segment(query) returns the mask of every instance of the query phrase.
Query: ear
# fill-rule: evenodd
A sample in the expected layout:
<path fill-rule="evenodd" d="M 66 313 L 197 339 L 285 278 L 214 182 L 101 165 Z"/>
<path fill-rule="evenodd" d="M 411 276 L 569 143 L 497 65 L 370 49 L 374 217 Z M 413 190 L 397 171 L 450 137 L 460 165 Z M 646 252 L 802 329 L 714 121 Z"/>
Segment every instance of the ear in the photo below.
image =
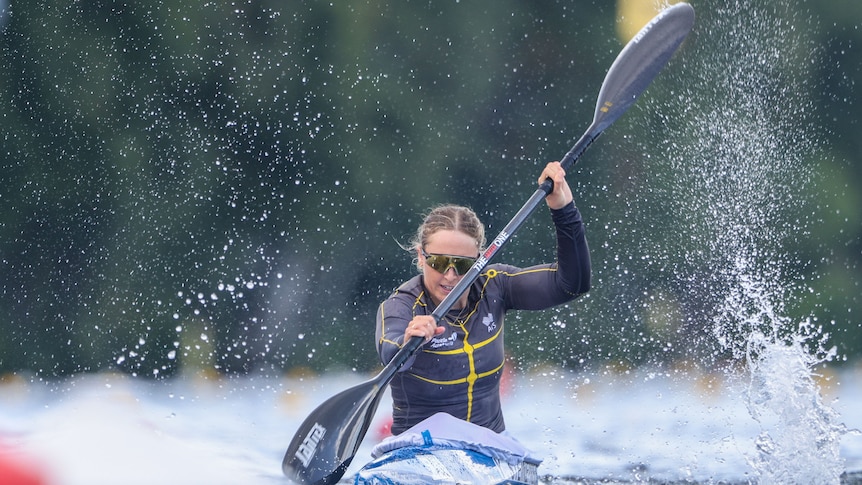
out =
<path fill-rule="evenodd" d="M 415 249 L 417 255 L 416 258 L 416 265 L 419 270 L 422 271 L 424 270 L 425 260 L 424 256 L 422 253 L 421 247 L 417 246 Z"/>

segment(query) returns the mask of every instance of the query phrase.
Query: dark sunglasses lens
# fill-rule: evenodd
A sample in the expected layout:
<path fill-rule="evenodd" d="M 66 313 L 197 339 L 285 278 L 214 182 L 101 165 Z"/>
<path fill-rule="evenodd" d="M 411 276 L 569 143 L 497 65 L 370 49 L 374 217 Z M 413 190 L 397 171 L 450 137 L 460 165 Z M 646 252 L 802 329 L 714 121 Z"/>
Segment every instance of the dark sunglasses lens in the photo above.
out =
<path fill-rule="evenodd" d="M 442 273 L 445 272 L 449 265 L 448 258 L 441 256 L 434 255 L 426 257 L 426 263 L 432 268 L 438 272 Z"/>
<path fill-rule="evenodd" d="M 426 259 L 427 264 L 440 273 L 445 273 L 451 265 L 455 270 L 456 274 L 461 275 L 465 274 L 472 266 L 474 262 L 471 258 L 465 258 L 437 255 L 429 255 Z"/>
<path fill-rule="evenodd" d="M 472 266 L 474 262 L 473 260 L 465 258 L 453 258 L 453 265 L 457 274 L 460 275 L 464 275 Z"/>

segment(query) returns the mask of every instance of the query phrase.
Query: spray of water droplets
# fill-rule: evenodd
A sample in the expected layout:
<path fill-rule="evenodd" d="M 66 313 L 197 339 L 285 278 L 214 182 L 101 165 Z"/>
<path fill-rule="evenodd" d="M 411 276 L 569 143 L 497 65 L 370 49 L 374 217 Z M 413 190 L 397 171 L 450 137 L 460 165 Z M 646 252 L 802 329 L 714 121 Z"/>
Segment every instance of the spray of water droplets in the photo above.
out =
<path fill-rule="evenodd" d="M 806 291 L 803 262 L 794 256 L 794 243 L 808 236 L 805 209 L 806 191 L 813 182 L 810 159 L 818 155 L 821 142 L 816 131 L 816 114 L 809 96 L 808 72 L 817 63 L 818 53 L 807 36 L 810 21 L 799 5 L 763 7 L 750 2 L 730 2 L 725 6 L 699 10 L 698 24 L 670 83 L 671 103 L 649 108 L 658 112 L 662 127 L 674 129 L 673 144 L 666 144 L 660 163 L 668 163 L 674 180 L 664 182 L 666 201 L 675 217 L 674 240 L 667 241 L 667 251 L 681 250 L 675 274 L 699 297 L 697 319 L 717 341 L 716 361 L 725 360 L 729 369 L 743 368 L 749 377 L 748 409 L 763 431 L 756 442 L 757 454 L 748 458 L 759 483 L 838 483 L 843 467 L 839 454 L 839 440 L 844 431 L 837 414 L 822 400 L 814 375 L 818 366 L 837 357 L 826 328 L 813 315 L 798 323 L 788 316 L 794 297 Z"/>

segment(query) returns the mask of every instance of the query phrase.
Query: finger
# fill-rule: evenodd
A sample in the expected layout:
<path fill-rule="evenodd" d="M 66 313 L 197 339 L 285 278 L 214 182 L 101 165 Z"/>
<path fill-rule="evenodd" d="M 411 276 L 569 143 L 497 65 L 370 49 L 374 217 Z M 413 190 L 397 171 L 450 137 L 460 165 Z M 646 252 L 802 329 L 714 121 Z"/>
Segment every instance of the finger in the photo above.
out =
<path fill-rule="evenodd" d="M 549 162 L 543 170 L 538 180 L 539 184 L 543 183 L 546 179 L 550 179 L 557 184 L 563 180 L 565 176 L 565 171 L 562 166 L 559 162 Z"/>
<path fill-rule="evenodd" d="M 406 331 L 409 336 L 420 336 L 429 341 L 434 335 L 439 334 L 438 329 L 442 331 L 443 327 L 438 327 L 429 321 L 417 321 L 411 322 Z"/>

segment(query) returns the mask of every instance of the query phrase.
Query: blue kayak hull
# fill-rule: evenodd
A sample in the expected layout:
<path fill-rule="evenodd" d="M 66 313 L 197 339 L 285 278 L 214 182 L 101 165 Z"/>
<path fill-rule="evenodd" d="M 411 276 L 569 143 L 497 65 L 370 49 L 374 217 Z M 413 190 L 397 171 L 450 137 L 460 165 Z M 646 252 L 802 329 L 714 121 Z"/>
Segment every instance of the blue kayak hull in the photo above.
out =
<path fill-rule="evenodd" d="M 504 459 L 500 456 L 492 457 L 474 450 L 435 446 L 406 446 L 386 453 L 364 466 L 354 478 L 355 485 L 419 485 L 453 483 L 462 484 L 488 484 L 535 485 L 538 481 L 538 463 L 525 460 Z"/>

